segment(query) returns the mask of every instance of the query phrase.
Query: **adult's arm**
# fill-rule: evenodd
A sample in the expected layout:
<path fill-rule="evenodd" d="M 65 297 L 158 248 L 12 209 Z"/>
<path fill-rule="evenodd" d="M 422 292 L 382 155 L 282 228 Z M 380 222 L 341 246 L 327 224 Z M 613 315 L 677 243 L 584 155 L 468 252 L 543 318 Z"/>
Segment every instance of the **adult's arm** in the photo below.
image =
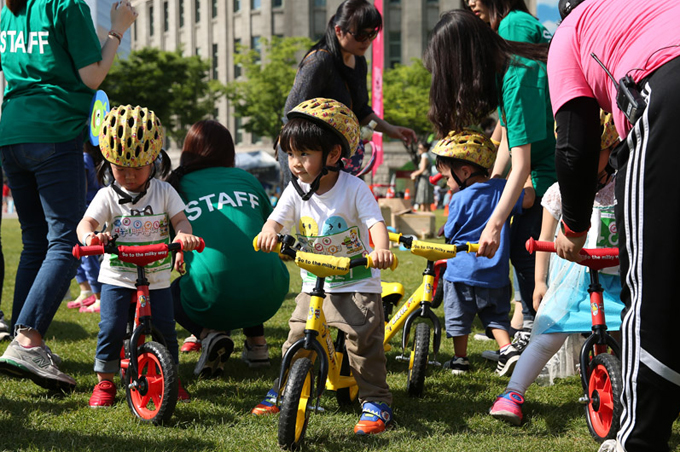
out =
<path fill-rule="evenodd" d="M 361 121 L 361 125 L 367 125 L 372 119 L 377 123 L 376 130 L 385 134 L 392 138 L 401 140 L 408 144 L 417 140 L 417 136 L 414 130 L 404 127 L 391 124 L 376 115 L 375 112 L 372 112 Z"/>
<path fill-rule="evenodd" d="M 555 157 L 556 169 L 562 200 L 563 221 L 570 230 L 576 232 L 588 231 L 597 184 L 597 173 L 599 158 L 601 127 L 599 121 L 599 106 L 595 98 L 579 97 L 566 102 L 558 111 L 555 116 L 557 127 L 557 140 Z M 585 242 L 585 236 L 567 238 L 560 232 L 555 242 L 558 255 L 571 261 L 580 261 L 579 253 Z"/>
<path fill-rule="evenodd" d="M 512 169 L 498 204 L 494 210 L 481 235 L 479 242 L 478 256 L 483 256 L 491 258 L 495 255 L 500 245 L 500 235 L 503 227 L 518 200 L 523 188 L 523 186 L 530 173 L 531 163 L 531 144 L 526 144 L 521 146 L 513 147 L 511 151 Z"/>
<path fill-rule="evenodd" d="M 79 74 L 84 84 L 92 89 L 96 89 L 100 86 L 110 69 L 120 42 L 116 37 L 109 35 L 102 49 L 102 59 L 99 61 L 79 69 Z M 111 31 L 121 36 L 125 33 L 136 18 L 138 14 L 129 1 L 113 3 L 111 10 Z"/>

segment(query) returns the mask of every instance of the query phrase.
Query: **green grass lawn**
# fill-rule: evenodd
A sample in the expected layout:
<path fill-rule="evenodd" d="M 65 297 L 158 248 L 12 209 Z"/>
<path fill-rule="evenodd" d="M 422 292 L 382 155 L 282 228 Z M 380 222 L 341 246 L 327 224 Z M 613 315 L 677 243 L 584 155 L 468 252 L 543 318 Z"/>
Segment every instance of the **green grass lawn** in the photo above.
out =
<path fill-rule="evenodd" d="M 111 409 L 90 409 L 87 402 L 97 377 L 92 370 L 98 327 L 98 314 L 81 314 L 62 305 L 46 337 L 48 345 L 65 360 L 61 368 L 79 382 L 76 391 L 68 396 L 54 396 L 30 382 L 0 377 L 0 450 L 185 451 L 277 451 L 277 417 L 259 418 L 249 414 L 249 410 L 260 401 L 277 375 L 281 358 L 280 348 L 286 337 L 288 318 L 294 307 L 294 297 L 301 287 L 297 267 L 288 262 L 292 276 L 291 291 L 279 313 L 265 325 L 273 366 L 265 370 L 252 370 L 239 360 L 244 338 L 239 331 L 234 334 L 236 349 L 223 378 L 216 380 L 198 380 L 192 374 L 198 354 L 180 356 L 180 375 L 185 387 L 193 396 L 191 403 L 178 405 L 170 425 L 156 427 L 139 422 L 128 409 L 123 389 L 118 389 L 118 403 Z M 426 395 L 421 399 L 412 399 L 406 395 L 406 363 L 394 359 L 400 353 L 398 336 L 388 354 L 388 382 L 394 394 L 394 406 L 397 428 L 376 437 L 355 438 L 352 429 L 359 416 L 359 407 L 339 408 L 332 392 L 322 396 L 323 413 L 312 415 L 306 437 L 305 450 L 314 451 L 491 451 L 596 451 L 598 447 L 588 433 L 582 407 L 577 401 L 582 392 L 578 376 L 564 379 L 549 387 L 532 386 L 528 392 L 524 410 L 526 421 L 519 429 L 502 423 L 485 414 L 496 396 L 503 390 L 508 379 L 495 376 L 493 365 L 480 357 L 482 350 L 494 347 L 492 342 L 470 341 L 470 359 L 473 369 L 468 375 L 458 376 L 430 367 L 426 383 Z M 17 220 L 3 219 L 2 224 L 2 241 L 7 270 L 1 307 L 10 315 L 15 273 L 20 251 L 20 233 Z M 425 261 L 397 250 L 402 265 L 393 273 L 384 271 L 384 279 L 402 281 L 409 293 L 418 285 Z M 452 356 L 452 342 L 445 340 L 438 358 L 442 362 Z M 678 448 L 680 427 L 676 423 L 671 447 Z M 262 284 L 257 275 L 253 275 L 253 284 Z M 180 341 L 188 332 L 178 329 Z M 7 347 L 6 341 L 0 345 L 0 354 Z M 78 294 L 74 282 L 71 293 Z M 438 223 L 444 222 L 440 211 Z"/>

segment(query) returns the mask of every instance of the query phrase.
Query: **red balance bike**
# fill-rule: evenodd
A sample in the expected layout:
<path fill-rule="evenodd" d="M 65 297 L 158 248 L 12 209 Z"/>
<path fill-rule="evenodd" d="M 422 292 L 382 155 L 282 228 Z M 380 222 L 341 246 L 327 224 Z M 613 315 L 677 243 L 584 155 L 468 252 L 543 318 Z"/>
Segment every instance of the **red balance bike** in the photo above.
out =
<path fill-rule="evenodd" d="M 590 284 L 589 288 L 592 324 L 592 330 L 582 347 L 580 355 L 580 373 L 584 394 L 579 401 L 585 404 L 586 418 L 589 430 L 594 439 L 599 442 L 615 438 L 619 427 L 619 421 L 622 410 L 621 398 L 622 388 L 622 381 L 619 343 L 607 332 L 603 301 L 603 289 L 599 282 L 599 270 L 619 265 L 619 254 L 617 248 L 599 248 L 595 249 L 582 249 L 581 254 L 586 257 L 578 263 L 590 268 Z M 555 252 L 554 242 L 541 242 L 530 238 L 525 245 L 530 254 L 535 251 Z"/>
<path fill-rule="evenodd" d="M 77 259 L 89 255 L 115 254 L 120 261 L 136 264 L 137 270 L 136 291 L 131 298 L 130 316 L 128 321 L 125 341 L 121 351 L 121 379 L 126 389 L 126 396 L 128 404 L 133 413 L 143 421 L 155 424 L 161 424 L 170 419 L 174 411 L 178 395 L 178 370 L 162 335 L 152 324 L 148 281 L 145 274 L 145 267 L 151 263 L 165 259 L 171 251 L 180 251 L 177 259 L 182 259 L 182 244 L 178 242 L 138 246 L 116 246 L 115 238 L 106 245 L 74 246 L 72 253 Z M 203 251 L 205 245 L 202 240 L 197 252 Z M 146 342 L 146 336 L 151 336 L 153 340 Z"/>

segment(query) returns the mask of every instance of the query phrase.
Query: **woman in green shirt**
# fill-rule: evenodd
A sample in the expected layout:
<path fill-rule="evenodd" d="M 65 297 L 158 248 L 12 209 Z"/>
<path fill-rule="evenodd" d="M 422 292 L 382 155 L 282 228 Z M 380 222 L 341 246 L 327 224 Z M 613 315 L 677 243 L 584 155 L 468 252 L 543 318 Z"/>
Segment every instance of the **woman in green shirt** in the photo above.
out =
<path fill-rule="evenodd" d="M 243 328 L 246 336 L 242 357 L 251 367 L 270 365 L 263 324 L 278 311 L 289 289 L 289 272 L 276 253 L 257 253 L 252 246 L 254 237 L 259 233 L 272 210 L 269 198 L 256 178 L 242 169 L 234 168 L 235 150 L 230 132 L 217 121 L 203 120 L 193 125 L 187 134 L 180 159 L 180 165 L 170 176 L 169 182 L 176 188 L 186 205 L 185 211 L 194 232 L 205 240 L 206 248 L 201 254 L 191 253 L 186 254 L 187 273 L 173 282 L 172 289 L 175 302 L 175 320 L 202 342 L 202 354 L 194 371 L 198 375 L 209 377 L 220 375 L 234 345 L 229 335 L 230 330 Z"/>

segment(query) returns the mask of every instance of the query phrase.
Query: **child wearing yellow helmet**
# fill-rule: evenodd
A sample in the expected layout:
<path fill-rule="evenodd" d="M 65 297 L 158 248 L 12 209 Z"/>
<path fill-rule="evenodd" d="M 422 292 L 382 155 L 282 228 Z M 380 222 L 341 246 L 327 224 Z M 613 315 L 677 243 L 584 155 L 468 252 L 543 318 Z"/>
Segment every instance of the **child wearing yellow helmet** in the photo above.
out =
<path fill-rule="evenodd" d="M 492 259 L 477 258 L 471 254 L 463 253 L 448 261 L 443 280 L 445 321 L 447 336 L 453 338 L 455 356 L 443 365 L 456 375 L 469 372 L 469 361 L 467 357 L 467 341 L 474 318 L 478 314 L 484 327 L 490 331 L 501 349 L 496 373 L 502 376 L 510 374 L 519 357 L 519 351 L 511 344 L 508 331 L 510 326 L 508 314 L 510 310 L 511 286 L 509 278 L 509 218 L 501 231 L 501 247 Z M 436 166 L 454 192 L 449 205 L 449 214 L 443 231 L 449 244 L 477 243 L 485 226 L 500 199 L 506 183 L 505 179 L 496 178 L 490 179 L 488 171 L 493 166 L 496 156 L 496 148 L 483 133 L 468 129 L 453 131 L 437 143 L 432 152 L 437 155 Z M 524 202 L 534 202 L 524 199 L 523 192 L 511 212 L 516 215 L 521 214 Z"/>
<path fill-rule="evenodd" d="M 282 149 L 287 153 L 290 171 L 297 180 L 286 188 L 258 237 L 257 247 L 267 252 L 272 251 L 277 243 L 277 234 L 285 229 L 288 234 L 296 226 L 299 242 L 308 244 L 309 250 L 341 257 L 356 258 L 369 253 L 378 269 L 390 267 L 394 259 L 389 249 L 388 233 L 378 205 L 368 187 L 361 179 L 339 170 L 340 156 L 348 156 L 356 149 L 359 136 L 359 126 L 355 116 L 345 105 L 334 100 L 318 98 L 303 102 L 289 112 L 289 121 L 284 125 L 279 138 Z M 359 387 L 358 397 L 363 407 L 363 413 L 354 430 L 358 434 L 380 433 L 390 425 L 392 396 L 386 381 L 386 361 L 382 344 L 384 323 L 381 296 L 380 272 L 376 269 L 354 269 L 350 276 L 326 278 L 326 298 L 324 308 L 329 325 L 345 331 L 348 343 L 348 356 Z M 302 269 L 303 288 L 297 299 L 297 306 L 289 322 L 290 331 L 282 351 L 283 355 L 291 345 L 304 336 L 304 332 L 311 292 L 316 278 Z M 272 388 L 263 401 L 251 411 L 256 415 L 279 412 L 275 402 L 277 395 Z M 357 309 L 369 313 L 359 322 L 339 320 L 352 318 Z M 369 244 L 369 233 L 374 244 L 375 250 Z"/>
<path fill-rule="evenodd" d="M 590 332 L 592 326 L 589 287 L 590 281 L 586 267 L 567 261 L 552 253 L 538 252 L 536 258 L 533 304 L 537 312 L 530 342 L 524 352 L 506 389 L 495 401 L 490 411 L 491 416 L 519 426 L 523 419 L 522 408 L 525 392 L 551 358 L 559 351 L 569 334 Z M 600 120 L 602 128 L 598 180 L 598 189 L 593 207 L 590 232 L 587 236 L 585 248 L 618 247 L 618 234 L 615 226 L 614 213 L 615 198 L 612 168 L 607 164 L 612 149 L 619 144 L 619 137 L 614 126 L 611 114 L 601 111 Z M 621 312 L 624 306 L 620 298 L 621 284 L 618 266 L 600 270 L 599 281 L 603 288 L 607 330 L 619 332 L 621 325 Z M 541 201 L 543 207 L 542 226 L 539 241 L 553 241 L 562 215 L 562 200 L 558 183 L 554 183 L 545 193 Z"/>
<path fill-rule="evenodd" d="M 184 250 L 192 250 L 198 246 L 200 239 L 192 234 L 192 228 L 184 212 L 185 204 L 171 185 L 153 178 L 159 155 L 164 154 L 161 149 L 163 138 L 160 121 L 150 109 L 128 106 L 115 107 L 106 115 L 100 135 L 100 146 L 105 159 L 99 173 L 111 173 L 114 179 L 108 186 L 100 190 L 91 202 L 77 228 L 77 234 L 84 246 L 99 242 L 106 245 L 116 235 L 118 245 L 170 243 L 170 224 L 176 233 L 175 240 L 182 242 Z M 88 404 L 93 407 L 109 407 L 115 402 L 116 387 L 113 381 L 114 374 L 118 372 L 131 294 L 135 292 L 136 268 L 127 266 L 106 254 L 100 269 L 99 280 L 102 284 L 100 313 L 101 319 L 94 367 L 98 380 Z M 148 269 L 146 273 L 153 302 L 153 325 L 162 333 L 172 357 L 178 364 L 178 348 L 170 287 L 171 261 L 169 257 Z M 189 396 L 180 384 L 179 399 L 188 400 Z M 108 225 L 108 230 L 97 233 L 95 229 L 104 224 Z"/>

